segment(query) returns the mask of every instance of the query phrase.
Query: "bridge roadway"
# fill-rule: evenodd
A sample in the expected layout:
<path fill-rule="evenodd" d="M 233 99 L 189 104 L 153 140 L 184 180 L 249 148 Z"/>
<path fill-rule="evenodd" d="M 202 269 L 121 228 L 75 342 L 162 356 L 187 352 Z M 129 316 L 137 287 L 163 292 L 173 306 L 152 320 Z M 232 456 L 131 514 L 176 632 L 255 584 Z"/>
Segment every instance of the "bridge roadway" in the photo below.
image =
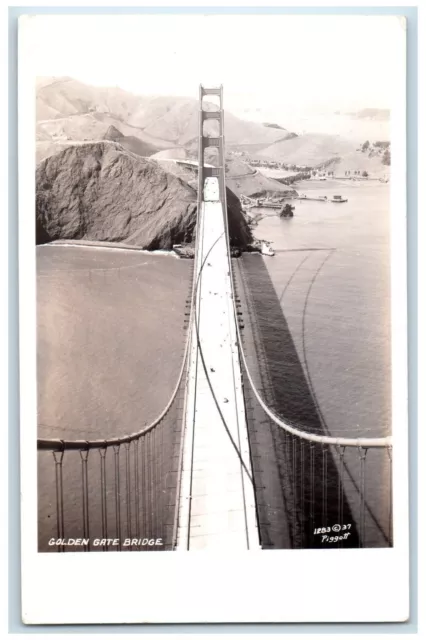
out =
<path fill-rule="evenodd" d="M 199 220 L 199 238 L 195 277 L 198 284 L 196 299 L 196 312 L 193 320 L 184 426 L 184 445 L 177 538 L 177 550 L 216 549 L 259 549 L 259 539 L 252 476 L 236 330 L 222 202 L 202 202 Z"/>

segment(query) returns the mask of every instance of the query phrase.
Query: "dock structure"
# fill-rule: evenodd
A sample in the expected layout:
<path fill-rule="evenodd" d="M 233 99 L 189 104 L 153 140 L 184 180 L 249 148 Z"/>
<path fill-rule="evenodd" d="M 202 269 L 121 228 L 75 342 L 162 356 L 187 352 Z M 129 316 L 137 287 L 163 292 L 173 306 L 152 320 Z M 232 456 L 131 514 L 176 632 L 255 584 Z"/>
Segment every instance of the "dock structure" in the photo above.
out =
<path fill-rule="evenodd" d="M 238 347 L 233 295 L 225 223 L 226 196 L 224 174 L 222 89 L 205 89 L 200 87 L 199 211 L 192 325 L 184 419 L 184 431 L 176 550 L 219 549 L 260 549 L 254 489 Z M 215 145 L 219 151 L 219 167 L 204 167 L 204 148 Z M 203 120 L 217 118 L 221 136 L 214 138 L 203 137 Z M 217 95 L 220 99 L 220 111 L 203 111 L 203 95 Z M 205 186 L 212 178 L 217 180 L 218 197 L 209 195 Z"/>

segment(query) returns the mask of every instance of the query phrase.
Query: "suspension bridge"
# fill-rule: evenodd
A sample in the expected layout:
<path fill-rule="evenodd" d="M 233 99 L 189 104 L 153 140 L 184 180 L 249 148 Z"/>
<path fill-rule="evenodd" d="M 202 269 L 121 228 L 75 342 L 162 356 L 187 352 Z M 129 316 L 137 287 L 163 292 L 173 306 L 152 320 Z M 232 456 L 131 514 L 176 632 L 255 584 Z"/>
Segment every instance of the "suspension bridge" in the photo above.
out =
<path fill-rule="evenodd" d="M 200 87 L 198 185 L 198 203 L 192 287 L 187 309 L 186 344 L 180 372 L 173 392 L 162 412 L 152 423 L 124 437 L 90 440 L 38 439 L 39 464 L 52 465 L 55 487 L 55 539 L 51 548 L 63 553 L 69 547 L 60 541 L 78 540 L 79 551 L 240 549 L 307 548 L 369 546 L 369 531 L 374 529 L 380 546 L 392 546 L 392 438 L 334 437 L 324 428 L 311 429 L 300 420 L 285 418 L 277 412 L 269 373 L 258 374 L 250 363 L 245 342 L 249 332 L 259 358 L 269 358 L 253 320 L 245 331 L 242 318 L 251 319 L 250 286 L 236 259 L 232 259 L 225 178 L 225 151 L 223 89 Z M 372 483 L 382 482 L 385 473 L 388 495 L 386 516 L 378 519 L 368 500 Z M 217 149 L 216 167 L 204 162 L 205 149 Z M 214 120 L 217 133 L 214 137 L 206 135 L 205 122 Z M 369 473 L 369 465 L 384 470 L 381 474 Z M 218 109 L 211 110 L 211 95 L 218 101 Z"/>

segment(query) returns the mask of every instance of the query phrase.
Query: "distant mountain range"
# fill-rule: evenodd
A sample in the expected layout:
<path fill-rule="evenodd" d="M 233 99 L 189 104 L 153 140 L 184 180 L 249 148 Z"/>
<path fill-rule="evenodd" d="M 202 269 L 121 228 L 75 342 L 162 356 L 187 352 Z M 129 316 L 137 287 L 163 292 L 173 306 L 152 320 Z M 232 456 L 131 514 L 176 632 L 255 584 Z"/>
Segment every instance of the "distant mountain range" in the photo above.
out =
<path fill-rule="evenodd" d="M 111 88 L 93 87 L 68 77 L 59 78 L 38 78 L 37 83 L 36 108 L 38 153 L 39 160 L 51 154 L 57 146 L 63 148 L 64 144 L 80 141 L 100 140 L 104 138 L 108 130 L 113 127 L 125 138 L 135 138 L 144 143 L 146 155 L 150 155 L 159 151 L 173 147 L 191 147 L 198 135 L 198 116 L 199 104 L 197 99 L 185 97 L 164 96 L 158 97 L 134 95 L 117 87 Z M 248 145 L 267 146 L 288 136 L 289 132 L 282 128 L 277 128 L 243 120 L 225 111 L 226 142 L 228 146 Z M 212 130 L 217 123 L 210 121 L 206 124 L 206 131 Z"/>
<path fill-rule="evenodd" d="M 84 142 L 107 140 L 117 142 L 127 150 L 141 156 L 155 156 L 159 159 L 196 158 L 198 153 L 198 120 L 199 102 L 196 98 L 177 96 L 150 96 L 136 95 L 116 87 L 107 88 L 90 86 L 69 77 L 50 78 L 37 78 L 36 109 L 37 162 L 70 146 Z M 289 131 L 272 118 L 254 122 L 245 119 L 246 113 L 240 117 L 225 111 L 225 130 L 226 148 L 228 152 L 243 152 L 245 157 L 276 161 L 299 165 L 317 166 L 322 163 L 333 162 L 340 165 L 339 170 L 345 166 L 376 172 L 387 170 L 378 158 L 356 151 L 364 140 L 385 140 L 386 136 L 367 136 L 363 139 L 314 131 L 324 114 L 313 112 L 306 121 L 303 132 L 298 135 Z M 337 113 L 333 117 L 337 122 L 343 119 L 359 122 L 361 127 L 380 132 L 387 127 L 388 109 L 363 109 L 352 114 Z M 205 123 L 205 132 L 210 135 L 217 135 L 217 122 L 210 120 Z M 238 169 L 227 173 L 229 180 L 232 173 L 239 176 L 245 172 Z M 236 156 L 226 158 L 232 165 Z M 255 176 L 245 180 L 253 182 Z"/>
<path fill-rule="evenodd" d="M 377 121 L 388 121 L 390 118 L 390 110 L 388 109 L 367 108 L 354 112 L 348 113 L 347 115 L 353 116 L 360 119 L 369 119 Z"/>

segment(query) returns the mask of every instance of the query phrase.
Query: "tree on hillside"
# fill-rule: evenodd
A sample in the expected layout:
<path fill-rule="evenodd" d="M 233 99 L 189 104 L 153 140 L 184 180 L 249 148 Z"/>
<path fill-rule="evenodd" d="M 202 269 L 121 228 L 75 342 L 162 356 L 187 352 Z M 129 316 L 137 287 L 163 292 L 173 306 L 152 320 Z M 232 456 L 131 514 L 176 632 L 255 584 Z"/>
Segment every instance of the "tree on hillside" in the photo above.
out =
<path fill-rule="evenodd" d="M 367 171 L 364 170 L 362 173 L 363 178 L 364 177 L 368 177 L 368 175 L 369 175 Z"/>
<path fill-rule="evenodd" d="M 386 149 L 383 155 L 382 162 L 382 164 L 389 166 L 391 163 L 391 155 L 389 149 Z"/>
<path fill-rule="evenodd" d="M 376 141 L 374 144 L 375 147 L 380 147 L 378 148 L 386 149 L 390 146 L 390 142 L 388 141 Z"/>
<path fill-rule="evenodd" d="M 362 146 L 362 150 L 363 152 L 367 150 L 369 148 L 370 144 L 368 140 L 367 141 L 366 140 Z"/>

